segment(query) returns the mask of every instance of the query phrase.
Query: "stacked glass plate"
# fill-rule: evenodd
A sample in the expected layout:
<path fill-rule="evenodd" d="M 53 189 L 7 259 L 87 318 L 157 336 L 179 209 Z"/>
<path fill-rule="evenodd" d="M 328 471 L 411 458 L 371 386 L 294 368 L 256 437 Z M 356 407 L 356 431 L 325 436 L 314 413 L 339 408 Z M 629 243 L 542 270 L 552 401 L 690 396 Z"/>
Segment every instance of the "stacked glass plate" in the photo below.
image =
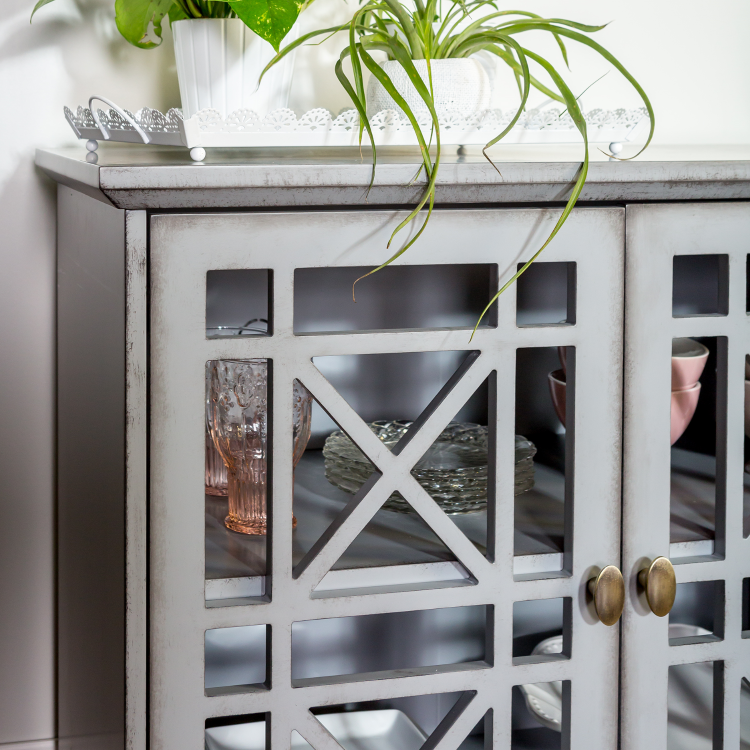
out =
<path fill-rule="evenodd" d="M 488 427 L 469 423 L 450 423 L 410 472 L 446 513 L 457 514 L 476 512 L 486 508 L 487 494 Z M 326 478 L 335 486 L 351 494 L 355 494 L 374 471 L 373 465 L 343 431 L 336 431 L 327 438 L 323 450 Z M 536 452 L 535 446 L 522 436 L 515 436 L 515 473 L 514 492 L 518 495 L 534 487 L 534 470 L 533 457 Z M 412 422 L 376 421 L 367 425 L 391 450 L 407 431 Z M 382 507 L 396 512 L 412 512 L 411 508 L 398 493 L 394 493 Z"/>

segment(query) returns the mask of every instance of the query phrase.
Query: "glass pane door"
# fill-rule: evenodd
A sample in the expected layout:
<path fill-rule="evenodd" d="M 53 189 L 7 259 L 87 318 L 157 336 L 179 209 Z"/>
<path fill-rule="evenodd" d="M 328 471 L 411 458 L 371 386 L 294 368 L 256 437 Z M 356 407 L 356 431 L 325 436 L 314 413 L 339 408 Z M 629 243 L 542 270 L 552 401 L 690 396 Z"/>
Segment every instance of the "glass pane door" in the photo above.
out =
<path fill-rule="evenodd" d="M 357 302 L 351 301 L 352 282 L 382 261 L 389 235 L 405 214 L 389 210 L 153 216 L 151 226 L 151 737 L 154 748 L 333 749 L 380 737 L 385 747 L 449 749 L 574 747 L 578 750 L 614 750 L 617 744 L 618 630 L 601 624 L 586 584 L 607 565 L 619 566 L 624 210 L 578 209 L 529 274 L 506 292 L 472 338 L 472 327 L 492 294 L 545 239 L 560 214 L 557 210 L 437 210 L 423 236 L 394 266 L 356 284 Z"/>
<path fill-rule="evenodd" d="M 747 608 L 744 583 L 750 573 L 747 435 L 750 431 L 745 395 L 750 374 L 747 357 L 750 352 L 746 280 L 750 235 L 750 206 L 739 203 L 628 207 L 627 212 L 625 411 L 623 566 L 630 597 L 623 618 L 623 750 L 696 748 L 726 750 L 750 743 L 750 726 L 740 724 L 740 705 L 748 699 L 746 677 L 750 672 L 750 645 L 742 607 Z"/>

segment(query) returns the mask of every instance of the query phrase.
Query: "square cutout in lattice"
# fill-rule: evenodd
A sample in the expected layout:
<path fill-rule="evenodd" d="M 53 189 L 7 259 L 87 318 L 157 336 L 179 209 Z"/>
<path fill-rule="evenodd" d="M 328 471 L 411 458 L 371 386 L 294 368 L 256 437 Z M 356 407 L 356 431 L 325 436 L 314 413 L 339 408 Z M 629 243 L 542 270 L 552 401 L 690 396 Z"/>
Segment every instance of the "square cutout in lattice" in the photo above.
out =
<path fill-rule="evenodd" d="M 264 336 L 271 335 L 273 330 L 272 299 L 273 272 L 268 269 L 225 269 L 208 271 L 206 278 L 206 337 L 211 338 L 218 338 L 240 336 Z"/>
<path fill-rule="evenodd" d="M 295 687 L 391 678 L 440 672 L 485 669 L 491 664 L 492 656 L 487 647 L 488 622 L 493 608 L 476 604 L 472 606 L 330 618 L 295 622 L 292 627 L 292 682 Z"/>
<path fill-rule="evenodd" d="M 715 706 L 714 700 L 717 693 L 714 688 L 715 680 L 723 678 L 724 662 L 719 661 L 676 665 L 670 666 L 668 672 L 667 750 L 684 750 L 688 748 L 720 748 L 721 723 L 715 721 L 714 711 L 722 709 L 721 705 Z"/>
<path fill-rule="evenodd" d="M 551 262 L 535 261 L 517 280 L 517 300 L 516 323 L 518 327 L 546 325 L 574 325 L 576 321 L 576 309 L 577 267 L 575 262 Z M 519 271 L 523 264 L 518 264 Z"/>
<path fill-rule="evenodd" d="M 669 642 L 671 646 L 677 646 L 724 639 L 725 584 L 722 580 L 683 583 L 677 584 L 677 591 L 674 604 L 669 615 Z"/>
<path fill-rule="evenodd" d="M 664 423 L 663 440 L 671 443 L 671 494 L 670 511 L 671 543 L 681 545 L 683 556 L 722 556 L 723 528 L 717 536 L 716 524 L 726 500 L 727 415 L 729 406 L 727 388 L 727 337 L 673 338 L 671 351 L 672 361 L 672 388 L 662 392 L 665 410 L 669 403 L 670 423 Z"/>
<path fill-rule="evenodd" d="M 673 261 L 673 300 L 672 311 L 673 317 L 686 317 L 710 315 L 727 315 L 728 310 L 729 269 L 728 254 L 707 254 L 705 255 L 675 255 Z"/>
<path fill-rule="evenodd" d="M 214 696 L 238 693 L 255 692 L 271 688 L 269 669 L 271 628 L 267 624 L 227 628 L 212 629 L 205 631 L 204 662 L 204 682 L 206 695 Z"/>
<path fill-rule="evenodd" d="M 215 607 L 262 603 L 269 600 L 266 579 L 267 531 L 268 504 L 272 496 L 271 475 L 270 427 L 273 415 L 272 388 L 272 361 L 265 359 L 231 360 L 207 360 L 205 372 L 205 421 L 202 427 L 205 433 L 205 470 L 203 480 L 205 495 L 205 594 L 207 607 Z M 249 495 L 255 495 L 254 512 L 250 512 Z"/>
<path fill-rule="evenodd" d="M 571 507 L 573 500 L 572 474 L 574 449 L 571 430 L 575 419 L 575 346 L 521 348 L 516 351 L 515 435 L 527 442 L 532 464 L 531 482 L 524 485 L 516 495 L 514 508 L 515 554 L 518 560 L 524 560 L 523 577 L 532 577 L 563 569 L 566 546 L 566 506 Z"/>
<path fill-rule="evenodd" d="M 513 664 L 539 663 L 571 658 L 571 645 L 570 630 L 572 599 L 563 598 L 516 601 L 513 606 Z"/>
<path fill-rule="evenodd" d="M 569 739 L 570 725 L 570 680 L 549 682 L 531 683 L 512 687 L 512 737 L 511 748 L 521 750 L 531 749 L 538 750 L 560 750 L 564 747 L 570 747 Z"/>
<path fill-rule="evenodd" d="M 352 297 L 354 281 L 371 271 L 373 267 L 337 267 L 297 268 L 294 275 L 294 331 L 296 335 L 319 333 L 367 332 L 371 331 L 473 328 L 497 288 L 497 266 L 493 264 L 460 264 L 404 265 L 393 264 L 355 284 L 356 305 Z M 493 305 L 479 326 L 483 328 L 496 326 L 496 309 Z"/>
<path fill-rule="evenodd" d="M 205 744 L 206 750 L 230 750 L 230 748 L 243 748 L 243 750 L 267 750 L 267 722 L 271 713 L 257 713 L 222 717 L 209 718 L 205 722 Z"/>

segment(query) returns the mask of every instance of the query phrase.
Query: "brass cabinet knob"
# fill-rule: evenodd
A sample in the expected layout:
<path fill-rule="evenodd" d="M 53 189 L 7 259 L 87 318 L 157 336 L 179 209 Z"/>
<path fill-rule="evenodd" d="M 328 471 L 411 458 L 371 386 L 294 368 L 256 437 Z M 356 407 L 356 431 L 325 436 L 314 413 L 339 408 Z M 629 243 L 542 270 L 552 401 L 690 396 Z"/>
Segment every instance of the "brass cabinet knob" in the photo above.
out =
<path fill-rule="evenodd" d="M 622 574 L 618 568 L 610 565 L 604 568 L 597 577 L 588 580 L 588 588 L 593 597 L 597 614 L 600 620 L 604 625 L 611 626 L 617 623 L 622 614 L 625 601 L 625 585 Z"/>
<path fill-rule="evenodd" d="M 645 591 L 649 606 L 653 613 L 659 617 L 664 617 L 670 612 L 674 603 L 676 594 L 676 578 L 674 569 L 669 559 L 661 556 L 652 561 L 649 567 L 641 570 L 638 575 L 638 581 Z"/>

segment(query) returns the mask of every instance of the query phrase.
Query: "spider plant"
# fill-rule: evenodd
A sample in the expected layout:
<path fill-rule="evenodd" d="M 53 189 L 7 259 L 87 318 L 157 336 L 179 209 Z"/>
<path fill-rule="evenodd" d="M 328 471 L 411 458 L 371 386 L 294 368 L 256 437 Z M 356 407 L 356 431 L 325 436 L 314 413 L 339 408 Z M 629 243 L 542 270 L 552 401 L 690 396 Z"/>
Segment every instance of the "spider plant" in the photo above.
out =
<path fill-rule="evenodd" d="M 277 52 L 283 39 L 295 22 L 299 14 L 313 0 L 115 0 L 116 23 L 119 31 L 126 40 L 135 46 L 146 49 L 158 46 L 162 40 L 162 24 L 165 16 L 172 22 L 188 19 L 217 18 L 240 18 L 251 30 L 270 43 Z M 38 10 L 54 0 L 38 0 L 31 14 L 31 19 Z"/>
<path fill-rule="evenodd" d="M 267 70 L 292 50 L 316 37 L 347 31 L 348 41 L 335 66 L 336 75 L 359 114 L 359 143 L 366 129 L 371 143 L 373 167 L 370 188 L 374 180 L 377 158 L 373 134 L 366 112 L 364 70 L 369 71 L 383 86 L 402 110 L 412 125 L 419 145 L 426 182 L 422 197 L 412 211 L 393 231 L 388 244 L 426 208 L 426 216 L 417 230 L 390 258 L 361 278 L 381 270 L 403 254 L 423 234 L 433 210 L 441 155 L 441 128 L 434 102 L 434 84 L 430 62 L 439 59 L 468 57 L 480 51 L 492 53 L 511 69 L 518 85 L 519 103 L 516 112 L 506 127 L 484 146 L 483 155 L 495 166 L 487 152 L 515 126 L 525 109 L 532 87 L 564 105 L 583 139 L 584 158 L 566 205 L 547 239 L 531 258 L 503 285 L 484 310 L 477 325 L 497 298 L 526 270 L 558 233 L 576 204 L 586 180 L 589 162 L 589 146 L 585 119 L 577 98 L 568 86 L 556 65 L 525 44 L 529 32 L 547 32 L 555 40 L 564 64 L 568 66 L 567 43 L 573 42 L 594 50 L 625 77 L 643 100 L 650 119 L 650 131 L 643 151 L 652 139 L 655 121 L 653 109 L 644 90 L 620 62 L 590 36 L 604 28 L 559 18 L 545 18 L 530 12 L 518 10 L 499 10 L 494 0 L 415 0 L 412 8 L 397 0 L 365 0 L 347 24 L 309 32 L 283 48 L 267 66 Z M 431 130 L 428 136 L 423 133 L 412 110 L 389 76 L 373 57 L 373 53 L 385 53 L 388 59 L 398 61 L 430 113 Z M 414 64 L 414 60 L 425 60 L 427 76 L 424 80 Z M 344 61 L 351 60 L 352 80 L 344 72 Z M 430 152 L 433 136 L 436 148 L 434 159 Z M 548 80 L 545 84 L 538 76 L 540 72 Z"/>

